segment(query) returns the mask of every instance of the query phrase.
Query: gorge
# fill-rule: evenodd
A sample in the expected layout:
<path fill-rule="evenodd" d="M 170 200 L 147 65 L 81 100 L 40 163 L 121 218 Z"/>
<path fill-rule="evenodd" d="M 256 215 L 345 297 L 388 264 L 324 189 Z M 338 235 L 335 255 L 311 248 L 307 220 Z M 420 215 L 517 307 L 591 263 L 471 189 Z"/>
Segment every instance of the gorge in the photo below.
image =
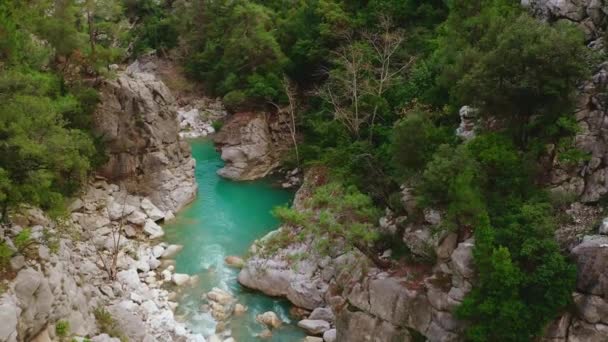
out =
<path fill-rule="evenodd" d="M 0 342 L 123 342 L 127 341 L 228 342 L 419 342 L 494 341 L 601 342 L 608 340 L 608 64 L 608 2 L 604 0 L 296 0 L 94 0 L 0 1 Z"/>

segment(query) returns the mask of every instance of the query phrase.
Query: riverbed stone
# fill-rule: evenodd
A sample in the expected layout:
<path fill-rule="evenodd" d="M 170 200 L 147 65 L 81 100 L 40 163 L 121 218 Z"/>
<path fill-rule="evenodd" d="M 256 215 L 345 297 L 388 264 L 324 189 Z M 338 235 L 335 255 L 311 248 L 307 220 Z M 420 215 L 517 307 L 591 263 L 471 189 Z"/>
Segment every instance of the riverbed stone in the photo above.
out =
<path fill-rule="evenodd" d="M 242 268 L 244 265 L 244 260 L 241 258 L 237 256 L 228 256 L 224 259 L 225 261 L 225 263 L 229 266 L 237 268 Z"/>
<path fill-rule="evenodd" d="M 282 321 L 280 319 L 277 314 L 271 311 L 270 311 L 262 313 L 256 316 L 256 320 L 270 328 L 278 328 L 282 325 Z"/>

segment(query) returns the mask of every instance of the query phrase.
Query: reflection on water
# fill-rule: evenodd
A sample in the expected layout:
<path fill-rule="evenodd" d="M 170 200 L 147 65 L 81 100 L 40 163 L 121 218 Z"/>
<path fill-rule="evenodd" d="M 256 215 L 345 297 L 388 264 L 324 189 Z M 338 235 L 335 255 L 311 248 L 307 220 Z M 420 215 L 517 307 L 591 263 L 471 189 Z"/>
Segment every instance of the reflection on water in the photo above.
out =
<path fill-rule="evenodd" d="M 233 317 L 231 325 L 232 335 L 238 342 L 259 341 L 255 336 L 263 330 L 262 326 L 255 321 L 255 315 L 267 311 L 274 311 L 285 322 L 292 322 L 288 312 L 289 306 L 285 300 L 270 298 L 248 290 L 240 286 L 237 281 L 238 270 L 227 267 L 224 262 L 225 257 L 231 255 L 244 255 L 253 241 L 277 227 L 278 223 L 269 211 L 275 206 L 285 204 L 291 201 L 293 193 L 272 186 L 269 181 L 242 182 L 232 182 L 222 179 L 216 175 L 216 170 L 222 166 L 222 162 L 210 141 L 198 140 L 192 142 L 193 155 L 197 161 L 196 175 L 199 186 L 198 199 L 187 208 L 178 214 L 176 220 L 165 226 L 167 242 L 184 245 L 184 249 L 176 258 L 176 272 L 200 276 L 200 283 L 193 288 L 186 289 L 180 299 L 177 315 L 184 316 L 192 331 L 208 336 L 215 331 L 216 325 L 211 316 L 201 309 L 203 295 L 215 286 L 234 294 L 240 303 L 248 307 L 247 313 L 240 317 Z M 292 324 L 287 324 L 273 332 L 272 341 L 283 342 L 300 341 L 305 335 Z"/>

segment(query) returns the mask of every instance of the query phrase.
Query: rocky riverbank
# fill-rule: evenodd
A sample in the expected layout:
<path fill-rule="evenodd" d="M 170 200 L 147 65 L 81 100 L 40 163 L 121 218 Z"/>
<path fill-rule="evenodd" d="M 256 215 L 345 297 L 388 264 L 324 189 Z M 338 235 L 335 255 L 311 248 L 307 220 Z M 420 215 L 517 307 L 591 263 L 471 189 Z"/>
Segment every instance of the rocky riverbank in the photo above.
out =
<path fill-rule="evenodd" d="M 3 229 L 5 240 L 14 246 L 17 242 L 15 237 L 26 227 L 31 227 L 31 247 L 21 251 L 10 261 L 16 276 L 0 299 L 0 315 L 3 323 L 0 327 L 0 341 L 46 341 L 57 338 L 58 326 L 68 326 L 68 336 L 80 339 L 87 337 L 94 341 L 117 341 L 121 336 L 133 341 L 205 341 L 202 336 L 190 334 L 182 323 L 177 321 L 172 311 L 177 305 L 174 300 L 180 287 L 194 280 L 189 277 L 170 273 L 173 267 L 170 259 L 179 247 L 151 241 L 149 236 L 162 236 L 163 232 L 157 222 L 167 219 L 166 214 L 154 205 L 149 198 L 131 195 L 114 184 L 109 184 L 103 179 L 91 184 L 84 195 L 72 203 L 70 218 L 59 221 L 50 220 L 39 210 L 31 209 L 13 220 L 15 224 Z"/>
<path fill-rule="evenodd" d="M 114 79 L 105 81 L 101 88 L 101 102 L 94 116 L 96 131 L 104 137 L 109 160 L 69 207 L 69 217 L 51 220 L 36 208 L 20 210 L 12 215 L 12 224 L 1 226 L 0 234 L 14 254 L 0 290 L 0 341 L 47 341 L 70 337 L 77 340 L 116 341 L 120 338 L 136 341 L 205 341 L 203 336 L 191 333 L 174 317 L 175 299 L 180 288 L 195 283 L 196 278 L 172 272 L 174 267 L 171 258 L 180 248 L 153 241 L 164 234 L 161 224 L 195 198 L 197 186 L 194 177 L 194 163 L 188 143 L 180 139 L 175 101 L 169 89 L 143 63 L 135 62 Z"/>

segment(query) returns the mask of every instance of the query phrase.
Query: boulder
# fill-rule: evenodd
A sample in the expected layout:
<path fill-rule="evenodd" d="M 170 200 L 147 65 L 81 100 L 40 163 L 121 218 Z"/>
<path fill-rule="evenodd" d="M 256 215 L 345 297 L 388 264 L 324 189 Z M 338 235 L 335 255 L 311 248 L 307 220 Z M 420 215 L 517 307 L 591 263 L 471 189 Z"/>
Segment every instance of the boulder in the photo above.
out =
<path fill-rule="evenodd" d="M 175 285 L 180 286 L 187 284 L 190 280 L 190 276 L 186 274 L 182 274 L 176 273 L 172 275 L 172 281 Z"/>
<path fill-rule="evenodd" d="M 10 259 L 10 265 L 12 270 L 17 271 L 21 270 L 24 266 L 25 268 L 25 257 L 22 255 L 18 255 Z"/>
<path fill-rule="evenodd" d="M 608 299 L 608 236 L 600 235 L 584 236 L 582 242 L 573 248 L 571 252 L 578 269 L 577 276 L 577 291 L 598 296 Z"/>
<path fill-rule="evenodd" d="M 227 265 L 233 267 L 238 268 L 242 268 L 244 265 L 244 260 L 241 258 L 237 256 L 227 256 L 224 260 Z"/>
<path fill-rule="evenodd" d="M 318 337 L 314 336 L 308 336 L 303 340 L 306 342 L 322 342 L 324 341 L 323 338 Z"/>
<path fill-rule="evenodd" d="M 231 304 L 235 300 L 233 296 L 229 293 L 228 292 L 216 287 L 215 287 L 208 293 L 207 294 L 207 298 L 212 301 L 216 302 L 222 305 L 226 305 Z"/>
<path fill-rule="evenodd" d="M 164 259 L 171 259 L 175 257 L 183 248 L 183 246 L 182 245 L 178 245 L 172 244 L 174 245 L 169 245 L 164 251 L 160 257 Z"/>
<path fill-rule="evenodd" d="M 312 311 L 312 312 L 308 318 L 308 319 L 313 320 L 321 320 L 329 322 L 333 322 L 335 318 L 334 314 L 331 308 L 317 308 Z"/>
<path fill-rule="evenodd" d="M 282 325 L 282 321 L 280 319 L 277 315 L 277 314 L 271 311 L 270 311 L 262 313 L 256 316 L 256 321 L 265 325 L 269 328 L 278 328 Z"/>
<path fill-rule="evenodd" d="M 244 314 L 248 309 L 247 307 L 239 303 L 237 303 L 234 308 L 234 315 L 239 316 Z"/>
<path fill-rule="evenodd" d="M 323 334 L 323 333 L 331 328 L 329 323 L 323 320 L 317 320 L 305 319 L 307 320 L 302 320 L 298 322 L 297 326 L 303 329 L 307 332 L 313 335 L 318 335 Z"/>
<path fill-rule="evenodd" d="M 52 305 L 56 299 L 52 292 L 48 281 L 43 274 L 31 268 L 20 270 L 14 282 L 14 291 L 20 307 L 23 310 L 19 320 L 20 326 L 27 330 L 19 332 L 20 337 L 27 337 L 32 338 L 44 328 L 51 314 Z"/>
<path fill-rule="evenodd" d="M 141 202 L 141 207 L 149 218 L 154 221 L 156 222 L 160 220 L 164 219 L 165 215 L 162 211 L 151 202 L 148 198 L 144 198 Z"/>
<path fill-rule="evenodd" d="M 288 128 L 281 125 L 275 125 L 267 119 L 264 113 L 238 113 L 231 116 L 214 138 L 215 142 L 221 149 L 221 157 L 225 164 L 217 173 L 222 177 L 234 180 L 250 180 L 264 177 L 279 166 L 280 146 L 288 144 Z M 281 118 L 273 118 L 269 120 L 277 121 Z M 287 128 L 284 132 L 283 128 Z"/>
<path fill-rule="evenodd" d="M 162 228 L 152 220 L 148 218 L 145 222 L 144 228 L 144 232 L 148 235 L 150 239 L 156 239 L 161 237 L 164 236 L 164 232 Z"/>
<path fill-rule="evenodd" d="M 470 239 L 459 244 L 456 249 L 452 252 L 451 259 L 452 264 L 455 271 L 464 278 L 469 278 L 473 277 L 474 273 L 474 265 L 473 256 L 474 240 Z"/>
<path fill-rule="evenodd" d="M 324 332 L 323 337 L 323 341 L 326 342 L 335 342 L 337 341 L 336 336 L 337 336 L 337 332 L 336 329 L 331 329 Z"/>

